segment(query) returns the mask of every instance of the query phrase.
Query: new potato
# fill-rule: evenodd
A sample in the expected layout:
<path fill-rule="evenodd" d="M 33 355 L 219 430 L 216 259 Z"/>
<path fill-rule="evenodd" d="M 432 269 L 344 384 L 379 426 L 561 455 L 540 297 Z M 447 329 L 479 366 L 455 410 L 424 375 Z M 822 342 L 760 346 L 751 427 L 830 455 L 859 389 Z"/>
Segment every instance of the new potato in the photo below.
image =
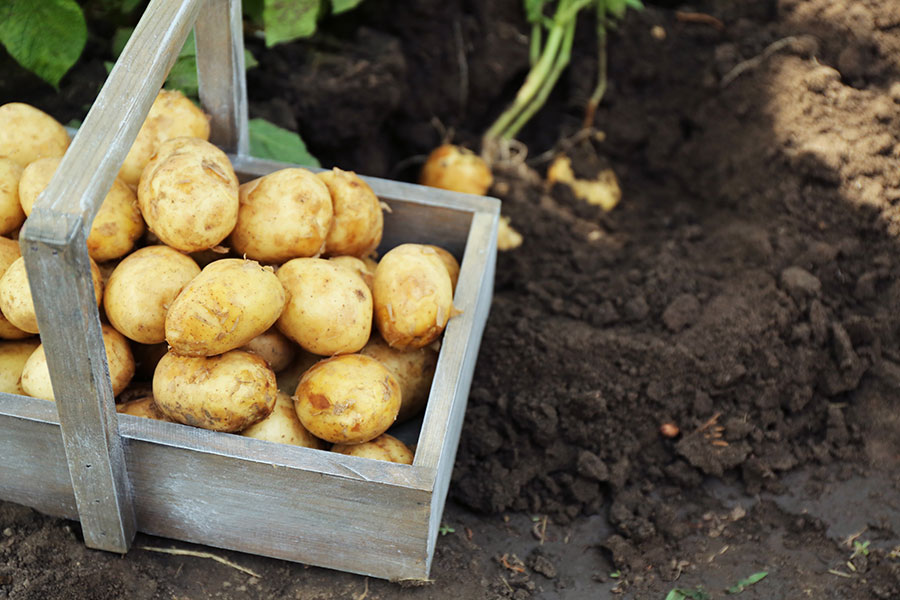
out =
<path fill-rule="evenodd" d="M 333 256 L 327 259 L 333 263 L 345 267 L 355 272 L 361 276 L 369 289 L 372 290 L 375 270 L 377 267 L 377 262 L 370 258 L 361 259 L 353 256 Z"/>
<path fill-rule="evenodd" d="M 287 299 L 281 283 L 270 267 L 263 267 L 255 261 L 240 259 L 223 259 L 210 264 L 185 286 L 169 308 L 165 321 L 166 340 L 175 351 L 189 356 L 212 356 L 243 346 L 272 326 L 282 313 Z"/>
<path fill-rule="evenodd" d="M 14 262 L 21 256 L 20 249 L 17 241 L 11 240 L 0 236 L 0 278 L 4 274 L 9 267 Z M 16 327 L 0 312 L 0 339 L 16 340 L 26 338 L 34 334 L 22 330 Z"/>
<path fill-rule="evenodd" d="M 414 459 L 414 454 L 403 442 L 388 434 L 382 435 L 366 443 L 351 445 L 337 444 L 332 447 L 331 451 L 347 455 L 402 464 L 411 465 Z"/>
<path fill-rule="evenodd" d="M 172 420 L 167 417 L 156 405 L 152 395 L 117 404 L 116 409 L 118 413 L 171 422 Z"/>
<path fill-rule="evenodd" d="M 24 394 L 20 380 L 26 362 L 40 344 L 40 341 L 36 340 L 12 341 L 0 342 L 0 392 L 15 394 Z"/>
<path fill-rule="evenodd" d="M 381 241 L 383 230 L 383 216 L 380 201 L 370 187 L 353 172 L 341 170 L 335 167 L 332 171 L 319 172 L 316 176 L 327 185 L 333 206 L 334 218 L 326 239 L 325 252 L 329 255 L 346 255 L 360 257 L 366 256 L 375 250 Z"/>
<path fill-rule="evenodd" d="M 8 103 L 0 107 L 0 158 L 10 158 L 23 168 L 41 157 L 62 157 L 69 145 L 69 137 L 64 127 L 51 116 L 32 106 L 22 103 Z"/>
<path fill-rule="evenodd" d="M 414 416 L 424 408 L 428 399 L 436 367 L 438 353 L 429 346 L 404 352 L 391 347 L 378 335 L 374 335 L 359 353 L 376 359 L 396 378 L 400 386 L 402 402 L 396 422 L 402 422 Z"/>
<path fill-rule="evenodd" d="M 243 350 L 252 352 L 262 357 L 276 374 L 290 366 L 296 355 L 297 347 L 276 328 L 272 327 L 252 339 L 240 348 Z"/>
<path fill-rule="evenodd" d="M 376 360 L 366 356 L 350 354 L 321 361 L 308 370 L 300 379 L 294 398 L 296 412 L 302 424 L 316 437 L 338 444 L 355 444 L 367 442 L 384 433 L 395 421 L 401 402 L 400 385 L 386 368 Z"/>
<path fill-rule="evenodd" d="M 303 427 L 297 416 L 292 399 L 286 394 L 279 391 L 277 395 L 275 407 L 270 415 L 242 431 L 241 435 L 257 439 L 318 449 L 323 449 L 324 444 Z"/>
<path fill-rule="evenodd" d="M 269 415 L 275 407 L 277 388 L 275 375 L 261 357 L 244 351 L 234 350 L 221 355 L 209 357 L 192 357 L 180 355 L 170 351 L 160 361 L 153 376 L 153 395 L 157 405 L 164 414 L 178 422 L 207 429 L 229 432 L 240 431 Z"/>
<path fill-rule="evenodd" d="M 0 235 L 5 235 L 18 229 L 24 221 L 26 216 L 23 211 L 19 199 L 18 192 L 19 182 L 24 168 L 10 158 L 0 158 Z"/>

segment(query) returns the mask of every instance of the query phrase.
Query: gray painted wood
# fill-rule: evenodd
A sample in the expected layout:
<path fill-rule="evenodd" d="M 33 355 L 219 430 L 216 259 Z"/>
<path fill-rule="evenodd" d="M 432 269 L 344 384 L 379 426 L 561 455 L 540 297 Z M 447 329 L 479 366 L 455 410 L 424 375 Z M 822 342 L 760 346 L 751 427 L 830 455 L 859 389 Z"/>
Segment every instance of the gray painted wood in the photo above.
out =
<path fill-rule="evenodd" d="M 118 552 L 126 552 L 137 529 L 121 440 L 117 434 L 114 401 L 91 279 L 86 241 L 90 226 L 199 10 L 199 1 L 153 0 L 149 6 L 57 170 L 57 174 L 40 196 L 19 238 L 28 274 L 61 422 L 61 433 L 78 512 L 87 546 Z"/>

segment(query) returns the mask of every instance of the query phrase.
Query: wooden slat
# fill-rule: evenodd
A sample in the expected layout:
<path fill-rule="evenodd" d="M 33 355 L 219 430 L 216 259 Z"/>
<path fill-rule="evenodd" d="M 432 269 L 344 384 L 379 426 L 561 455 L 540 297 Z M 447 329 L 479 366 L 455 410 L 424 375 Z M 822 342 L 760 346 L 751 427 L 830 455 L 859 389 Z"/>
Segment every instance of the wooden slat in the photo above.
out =
<path fill-rule="evenodd" d="M 136 525 L 122 444 L 117 432 L 114 401 L 91 279 L 86 240 L 93 220 L 199 10 L 200 1 L 152 0 L 46 190 L 40 196 L 19 237 L 39 323 L 59 412 L 65 455 L 87 546 L 125 553 L 134 537 Z"/>
<path fill-rule="evenodd" d="M 211 117 L 211 130 L 210 141 L 227 152 L 246 156 L 249 147 L 248 126 L 248 105 L 246 87 L 243 33 L 243 23 L 240 0 L 207 0 L 195 24 L 199 93 L 202 106 Z"/>

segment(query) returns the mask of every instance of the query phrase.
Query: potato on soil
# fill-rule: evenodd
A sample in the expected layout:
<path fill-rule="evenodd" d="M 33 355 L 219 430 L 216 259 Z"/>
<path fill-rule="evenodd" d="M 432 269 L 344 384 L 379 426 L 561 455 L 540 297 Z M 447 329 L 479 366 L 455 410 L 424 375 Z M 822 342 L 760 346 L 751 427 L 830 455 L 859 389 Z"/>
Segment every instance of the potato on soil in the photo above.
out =
<path fill-rule="evenodd" d="M 10 158 L 0 158 L 0 235 L 5 235 L 18 229 L 24 221 L 26 216 L 19 201 L 18 189 L 23 167 Z"/>
<path fill-rule="evenodd" d="M 269 329 L 282 314 L 287 298 L 284 288 L 270 267 L 264 267 L 255 261 L 240 259 L 224 259 L 210 264 L 186 285 L 170 306 L 165 319 L 166 340 L 177 353 L 193 356 L 214 356 L 242 346 Z"/>
<path fill-rule="evenodd" d="M 102 324 L 102 334 L 111 380 L 113 394 L 117 395 L 125 389 L 132 379 L 135 369 L 134 360 L 127 339 L 109 325 Z M 25 393 L 30 396 L 53 401 L 54 398 L 47 361 L 43 345 L 39 345 L 28 359 L 23 370 L 21 381 L 22 387 Z"/>
<path fill-rule="evenodd" d="M 324 449 L 323 442 L 314 436 L 302 425 L 297 416 L 292 399 L 286 394 L 279 391 L 277 395 L 275 407 L 270 415 L 242 431 L 241 435 L 267 441 L 294 445 L 318 449 Z"/>
<path fill-rule="evenodd" d="M 62 157 L 69 145 L 69 137 L 64 127 L 51 116 L 36 108 L 23 103 L 8 103 L 0 107 L 0 158 L 8 158 L 16 162 L 23 168 L 38 159 L 46 157 Z"/>
<path fill-rule="evenodd" d="M 280 267 L 276 275 L 288 293 L 289 300 L 277 323 L 279 330 L 307 351 L 324 356 L 356 352 L 362 348 L 370 337 L 373 310 L 372 295 L 362 278 L 354 272 L 324 259 L 312 258 L 300 258 L 289 261 Z"/>
<path fill-rule="evenodd" d="M 332 256 L 343 255 L 362 257 L 366 256 L 375 250 L 381 242 L 383 230 L 383 215 L 379 199 L 368 185 L 353 172 L 334 168 L 333 170 L 317 173 L 318 177 L 326 184 L 330 193 L 334 212 L 334 218 L 326 240 L 325 253 Z"/>
<path fill-rule="evenodd" d="M 147 226 L 167 245 L 185 252 L 195 252 L 217 246 L 231 233 L 237 221 L 239 204 L 238 195 L 238 180 L 226 155 L 210 143 L 198 138 L 174 138 L 163 143 L 144 169 L 138 187 L 138 202 Z"/>
<path fill-rule="evenodd" d="M 421 348 L 437 340 L 453 313 L 451 280 L 446 267 L 433 249 L 420 244 L 403 244 L 386 253 L 379 263 L 375 274 L 373 290 L 375 322 L 385 341 L 394 348 L 405 350 Z"/>
<path fill-rule="evenodd" d="M 182 137 L 192 137 L 208 140 L 210 133 L 209 118 L 180 91 L 161 90 L 154 102 L 131 148 L 125 158 L 118 176 L 130 185 L 136 186 L 143 170 L 160 145 L 171 138 Z"/>
<path fill-rule="evenodd" d="M 339 356 L 319 362 L 311 368 L 301 377 L 294 398 L 296 412 L 302 424 L 315 436 L 334 443 L 345 444 L 357 444 L 369 441 L 384 433 L 395 421 L 401 402 L 401 393 L 399 384 L 386 368 L 376 360 L 366 356 L 353 354 Z"/>
<path fill-rule="evenodd" d="M 172 422 L 156 405 L 154 400 L 153 395 L 117 404 L 116 409 L 118 413 L 127 414 L 140 417 Z"/>
<path fill-rule="evenodd" d="M 6 341 L 0 342 L 0 392 L 15 394 L 24 394 L 20 381 L 25 364 L 29 358 L 40 344 L 38 339 L 19 341 Z"/>
<path fill-rule="evenodd" d="M 261 357 L 244 351 L 234 350 L 218 356 L 206 357 L 193 357 L 180 355 L 170 351 L 160 361 L 153 377 L 153 394 L 156 404 L 165 415 L 178 422 L 207 429 L 229 432 L 238 432 L 269 415 L 275 407 L 277 388 L 275 375 Z"/>
<path fill-rule="evenodd" d="M 282 263 L 294 258 L 318 256 L 323 250 L 327 234 L 332 225 L 333 211 L 331 197 L 325 184 L 310 171 L 299 168 L 291 168 L 277 171 L 244 184 L 240 188 L 240 207 L 236 226 L 230 237 L 230 244 L 237 253 L 267 264 Z"/>
<path fill-rule="evenodd" d="M 263 358 L 275 373 L 279 373 L 291 364 L 297 353 L 297 346 L 276 329 L 272 327 L 252 339 L 244 345 L 240 349 L 257 354 Z"/>
<path fill-rule="evenodd" d="M 144 344 L 156 344 L 165 341 L 165 320 L 169 307 L 185 286 L 202 272 L 191 258 L 167 246 L 159 245 L 141 248 L 123 259 L 113 271 L 107 283 L 104 295 L 104 308 L 111 324 L 123 334 L 132 340 Z"/>
<path fill-rule="evenodd" d="M 429 346 L 404 352 L 391 347 L 379 335 L 374 335 L 359 353 L 378 360 L 397 380 L 400 386 L 402 402 L 396 422 L 402 422 L 418 414 L 426 405 L 429 395 L 438 357 L 438 353 Z"/>
<path fill-rule="evenodd" d="M 87 241 L 88 251 L 91 258 L 99 262 L 111 260 L 125 255 L 134 247 L 135 241 L 144 233 L 144 222 L 137 204 L 136 196 L 129 186 L 117 177 L 106 195 L 94 220 Z M 19 198 L 24 214 L 30 215 L 36 200 L 49 184 L 61 160 L 57 158 L 47 158 L 36 161 L 25 168 L 19 183 Z"/>
<path fill-rule="evenodd" d="M 437 256 L 443 263 L 447 270 L 450 277 L 453 291 L 455 291 L 459 276 L 460 270 L 460 264 L 450 252 L 438 246 L 432 245 L 426 245 L 427 248 L 431 248 L 436 252 Z"/>
<path fill-rule="evenodd" d="M 332 447 L 330 451 L 348 455 L 409 465 L 413 464 L 414 454 L 403 442 L 388 434 L 382 435 L 366 443 L 351 445 L 337 444 Z"/>
<path fill-rule="evenodd" d="M 360 275 L 363 279 L 370 291 L 373 287 L 374 273 L 377 266 L 377 262 L 370 258 L 361 259 L 353 256 L 334 256 L 327 259 L 331 262 L 350 269 Z"/>
<path fill-rule="evenodd" d="M 38 333 L 38 328 L 31 291 L 29 284 L 25 267 L 24 258 L 20 257 L 11 264 L 0 279 L 0 310 L 13 326 L 28 333 Z M 91 272 L 97 305 L 99 306 L 103 294 L 101 272 L 95 262 L 91 261 Z"/>
<path fill-rule="evenodd" d="M 493 182 L 493 177 L 490 169 L 482 158 L 463 147 L 447 144 L 438 147 L 430 153 L 421 173 L 420 184 L 458 192 L 482 195 L 486 194 Z"/>

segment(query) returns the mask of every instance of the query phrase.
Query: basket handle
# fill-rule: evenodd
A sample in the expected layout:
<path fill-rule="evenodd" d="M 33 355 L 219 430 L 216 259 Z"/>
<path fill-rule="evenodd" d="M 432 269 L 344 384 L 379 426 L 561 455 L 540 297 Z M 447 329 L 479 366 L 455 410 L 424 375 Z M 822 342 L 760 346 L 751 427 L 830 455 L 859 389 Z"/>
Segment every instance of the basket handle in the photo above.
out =
<path fill-rule="evenodd" d="M 139 23 L 45 191 L 41 195 L 19 236 L 57 405 L 66 458 L 87 547 L 126 553 L 137 529 L 123 446 L 118 430 L 114 399 L 91 278 L 86 241 L 92 222 L 174 61 L 199 14 L 197 37 L 201 94 L 212 106 L 212 130 L 216 140 L 239 153 L 247 144 L 240 0 L 151 0 Z M 212 64 L 225 30 L 233 51 L 223 54 L 231 75 L 220 80 L 222 69 Z"/>

